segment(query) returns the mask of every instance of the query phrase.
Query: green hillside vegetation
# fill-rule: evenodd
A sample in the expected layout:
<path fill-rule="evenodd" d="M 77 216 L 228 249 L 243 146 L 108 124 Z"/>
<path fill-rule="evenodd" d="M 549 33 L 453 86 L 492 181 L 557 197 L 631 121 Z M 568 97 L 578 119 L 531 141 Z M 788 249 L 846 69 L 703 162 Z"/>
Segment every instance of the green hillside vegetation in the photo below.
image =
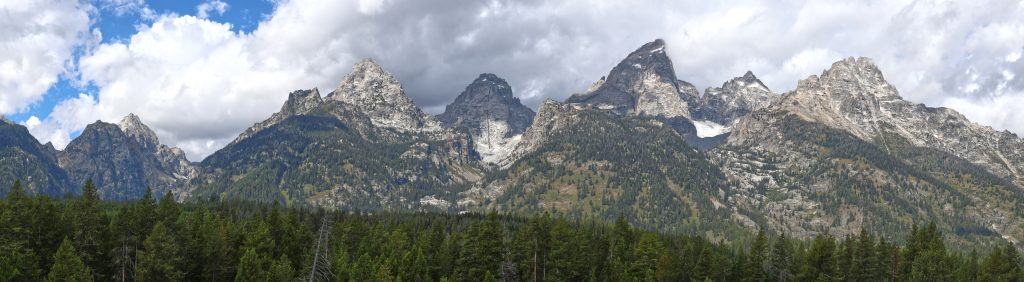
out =
<path fill-rule="evenodd" d="M 579 218 L 594 218 L 609 221 L 621 216 L 639 227 L 674 232 L 687 232 L 691 234 L 711 230 L 719 231 L 736 225 L 723 223 L 729 218 L 731 210 L 715 208 L 710 196 L 716 194 L 726 181 L 720 171 L 708 161 L 706 154 L 693 148 L 671 127 L 651 119 L 617 116 L 603 111 L 583 110 L 577 123 L 565 129 L 552 133 L 541 147 L 517 161 L 507 169 L 489 174 L 485 180 L 486 185 L 506 187 L 504 193 L 486 207 L 527 214 L 547 211 L 554 214 Z"/>
<path fill-rule="evenodd" d="M 439 157 L 427 160 L 402 156 L 411 152 L 432 156 L 457 149 L 447 143 L 430 140 L 420 140 L 393 132 L 380 132 L 368 126 L 369 120 L 363 115 L 347 110 L 340 103 L 329 103 L 309 115 L 293 116 L 250 137 L 228 146 L 205 159 L 202 164 L 210 173 L 194 181 L 197 198 L 245 199 L 262 202 L 276 202 L 291 206 L 315 205 L 368 210 L 391 209 L 410 209 L 401 199 L 418 199 L 424 196 L 453 197 L 462 180 L 454 175 L 470 165 L 455 160 Z M 436 158 L 451 162 L 436 162 Z"/>

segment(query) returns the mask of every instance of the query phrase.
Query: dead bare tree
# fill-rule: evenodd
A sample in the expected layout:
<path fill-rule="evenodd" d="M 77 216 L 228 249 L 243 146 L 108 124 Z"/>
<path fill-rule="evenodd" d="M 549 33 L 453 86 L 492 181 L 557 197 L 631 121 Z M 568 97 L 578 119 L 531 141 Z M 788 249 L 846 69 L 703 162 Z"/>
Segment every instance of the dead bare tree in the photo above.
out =
<path fill-rule="evenodd" d="M 307 281 L 311 282 L 318 281 L 331 281 L 333 274 L 331 268 L 330 249 L 329 242 L 331 223 L 328 217 L 324 216 L 318 232 L 318 238 L 315 245 L 314 256 Z"/>

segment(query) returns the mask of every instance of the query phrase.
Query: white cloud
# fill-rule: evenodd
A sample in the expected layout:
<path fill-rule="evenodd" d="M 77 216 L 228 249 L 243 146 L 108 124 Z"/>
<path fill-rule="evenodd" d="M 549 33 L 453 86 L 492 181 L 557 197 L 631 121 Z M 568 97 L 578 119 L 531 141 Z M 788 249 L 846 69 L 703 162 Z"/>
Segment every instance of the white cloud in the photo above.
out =
<path fill-rule="evenodd" d="M 59 75 L 65 71 L 65 64 L 71 59 L 75 47 L 88 32 L 89 22 L 87 5 L 73 0 L 20 1 L 0 1 L 0 40 L 0 115 L 19 112 L 40 99 L 50 86 L 57 82 Z"/>
<path fill-rule="evenodd" d="M 1017 133 L 1019 137 L 1024 130 L 1024 113 L 1021 108 L 1024 103 L 1024 93 L 1016 93 L 1012 95 L 1005 95 L 989 98 L 982 98 L 976 99 L 968 98 L 952 97 L 945 100 L 940 106 L 956 109 L 963 114 L 969 119 L 984 125 L 990 126 L 998 130 L 1007 130 Z"/>
<path fill-rule="evenodd" d="M 75 97 L 62 101 L 56 105 L 52 113 L 46 118 L 42 120 L 35 116 L 30 117 L 25 123 L 30 133 L 42 142 L 52 142 L 56 149 L 63 149 L 71 140 L 71 133 L 82 130 L 86 125 L 100 119 L 100 107 L 94 97 L 87 94 L 82 93 Z"/>
<path fill-rule="evenodd" d="M 383 10 L 385 4 L 386 4 L 384 0 L 358 0 L 358 9 L 361 13 L 369 15 L 375 14 Z"/>
<path fill-rule="evenodd" d="M 226 3 L 219 0 L 210 0 L 212 1 L 207 1 L 200 4 L 196 6 L 197 13 L 197 17 L 202 18 L 209 18 L 210 12 L 214 12 L 218 15 L 222 15 L 228 8 L 230 6 Z"/>
<path fill-rule="evenodd" d="M 136 112 L 153 127 L 164 142 L 182 147 L 196 160 L 222 145 L 240 131 L 254 122 L 262 119 L 279 107 L 289 90 L 312 87 L 315 75 L 310 75 L 287 60 L 278 60 L 271 54 L 258 54 L 263 48 L 252 35 L 233 33 L 230 26 L 190 16 L 160 18 L 150 27 L 134 35 L 128 42 L 105 44 L 98 47 L 94 53 L 79 60 L 82 79 L 93 83 L 99 87 L 97 111 L 103 120 L 116 121 L 129 112 Z"/>
<path fill-rule="evenodd" d="M 626 1 L 545 0 L 495 1 L 331 1 L 291 0 L 278 3 L 274 12 L 251 33 L 233 33 L 229 25 L 190 16 L 163 15 L 126 42 L 102 44 L 80 60 L 80 78 L 101 88 L 91 109 L 98 118 L 115 122 L 130 111 L 141 115 L 166 143 L 184 148 L 195 161 L 219 148 L 245 128 L 275 112 L 291 90 L 317 86 L 326 95 L 359 57 L 373 57 L 399 78 L 409 95 L 421 106 L 436 113 L 481 72 L 492 72 L 506 78 L 526 104 L 535 106 L 546 98 L 562 99 L 583 90 L 636 47 L 655 38 L 665 38 L 679 78 L 701 87 L 715 86 L 750 69 L 776 92 L 791 90 L 798 80 L 820 72 L 841 57 L 864 56 L 871 57 L 908 100 L 951 107 L 980 122 L 1008 128 L 1018 112 L 1024 112 L 1024 103 L 1018 103 L 1024 89 L 1024 61 L 1019 59 L 1024 40 L 1024 4 L 1009 0 L 971 1 L 863 1 L 842 3 L 820 0 L 792 1 L 655 1 L 640 5 Z M 1000 101 L 1006 110 L 974 114 L 981 106 Z M 71 131 L 81 124 L 64 122 Z M 211 6 L 206 15 L 218 10 Z"/>

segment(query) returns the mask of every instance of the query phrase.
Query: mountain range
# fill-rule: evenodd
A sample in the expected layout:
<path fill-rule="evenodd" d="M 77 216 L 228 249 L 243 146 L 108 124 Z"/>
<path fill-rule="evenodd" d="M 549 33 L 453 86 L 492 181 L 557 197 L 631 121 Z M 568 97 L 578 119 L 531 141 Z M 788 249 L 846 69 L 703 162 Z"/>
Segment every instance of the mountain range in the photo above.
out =
<path fill-rule="evenodd" d="M 869 58 L 847 58 L 834 63 L 828 70 L 800 81 L 795 90 L 780 94 L 771 91 L 751 71 L 701 93 L 691 84 L 678 78 L 661 39 L 640 46 L 589 88 L 562 101 L 546 100 L 535 112 L 521 103 L 505 80 L 488 72 L 474 79 L 439 116 L 424 113 L 408 96 L 397 79 L 370 58 L 356 63 L 336 88 L 322 97 L 318 89 L 294 90 L 277 113 L 245 130 L 236 139 L 200 162 L 188 162 L 180 149 L 164 146 L 138 116 L 130 114 L 117 124 L 93 122 L 62 151 L 36 141 L 22 125 L 0 120 L 0 192 L 19 179 L 29 191 L 56 196 L 73 195 L 84 181 L 92 179 L 105 200 L 139 199 L 148 186 L 158 192 L 171 191 L 181 200 L 236 199 L 341 209 L 464 212 L 496 210 L 518 213 L 549 212 L 583 218 L 613 219 L 621 215 L 639 227 L 670 232 L 686 232 L 727 240 L 760 227 L 804 238 L 824 233 L 839 237 L 853 235 L 865 229 L 893 238 L 905 238 L 911 225 L 932 222 L 949 233 L 952 244 L 977 246 L 1024 240 L 1024 138 L 974 123 L 952 109 L 929 107 L 904 100 Z"/>

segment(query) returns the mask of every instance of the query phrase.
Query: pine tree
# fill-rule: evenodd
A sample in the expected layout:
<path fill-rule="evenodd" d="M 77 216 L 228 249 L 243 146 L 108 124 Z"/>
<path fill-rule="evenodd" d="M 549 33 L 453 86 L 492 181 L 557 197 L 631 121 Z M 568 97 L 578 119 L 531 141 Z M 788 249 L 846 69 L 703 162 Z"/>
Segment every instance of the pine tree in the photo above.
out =
<path fill-rule="evenodd" d="M 757 282 L 765 281 L 769 280 L 765 271 L 768 260 L 767 258 L 768 246 L 764 228 L 758 230 L 758 233 L 750 248 L 750 254 L 745 271 L 744 272 L 748 275 L 744 281 Z"/>
<path fill-rule="evenodd" d="M 291 281 L 295 280 L 295 272 L 292 266 L 291 260 L 289 260 L 287 255 L 281 255 L 283 256 L 273 262 L 269 270 L 269 277 L 268 281 L 280 282 L 284 282 Z"/>
<path fill-rule="evenodd" d="M 858 237 L 856 249 L 854 254 L 852 267 L 853 277 L 856 281 L 871 281 L 879 279 L 877 265 L 874 240 L 867 233 L 865 229 L 861 229 L 860 235 Z"/>
<path fill-rule="evenodd" d="M 611 240 L 611 251 L 610 255 L 615 259 L 618 259 L 623 261 L 627 261 L 631 258 L 628 257 L 630 252 L 629 250 L 632 246 L 633 242 L 633 236 L 631 228 L 624 216 L 620 214 L 615 223 L 613 228 L 613 232 Z"/>
<path fill-rule="evenodd" d="M 492 212 L 488 215 L 487 220 L 476 224 L 470 231 L 470 236 L 463 247 L 459 265 L 463 267 L 463 271 L 460 276 L 463 279 L 468 279 L 472 277 L 482 277 L 488 271 L 499 271 L 504 251 L 501 224 L 498 220 L 497 214 Z"/>
<path fill-rule="evenodd" d="M 947 260 L 945 247 L 942 239 L 936 228 L 935 224 L 931 223 L 926 229 L 919 231 L 920 249 L 914 259 L 911 263 L 911 272 L 909 277 L 909 281 L 934 281 L 937 279 L 943 281 L 948 281 L 951 277 L 951 273 L 946 264 Z"/>
<path fill-rule="evenodd" d="M 82 261 L 94 272 L 106 265 L 105 254 L 102 247 L 103 237 L 102 233 L 106 226 L 102 211 L 99 206 L 100 200 L 96 188 L 91 179 L 84 184 L 81 197 L 74 204 L 74 208 L 67 211 L 73 219 L 73 227 L 74 231 L 73 236 L 74 244 L 77 248 Z"/>
<path fill-rule="evenodd" d="M 805 259 L 797 280 L 804 281 L 828 281 L 833 279 L 836 275 L 835 259 L 834 255 L 836 251 L 835 238 L 825 235 L 819 235 L 812 241 L 810 250 L 805 255 Z"/>
<path fill-rule="evenodd" d="M 579 270 L 580 262 L 576 259 L 579 251 L 576 238 L 568 222 L 563 219 L 559 219 L 554 221 L 551 231 L 551 247 L 546 261 L 547 279 L 554 281 L 575 281 L 582 280 L 583 271 Z"/>
<path fill-rule="evenodd" d="M 631 256 L 633 259 L 630 271 L 634 277 L 645 277 L 648 271 L 653 273 L 657 264 L 657 260 L 661 256 L 663 247 L 657 235 L 650 233 L 645 233 L 641 235 Z"/>
<path fill-rule="evenodd" d="M 770 255 L 770 271 L 767 271 L 775 281 L 785 282 L 786 281 L 790 281 L 792 263 L 793 261 L 792 252 L 788 240 L 784 234 L 777 238 Z"/>
<path fill-rule="evenodd" d="M 1002 281 L 1017 282 L 1022 281 L 1020 259 L 1016 249 L 1012 244 L 1007 244 L 1006 248 L 996 248 L 982 263 L 978 277 L 978 281 Z"/>
<path fill-rule="evenodd" d="M 691 272 L 691 281 L 701 281 L 714 278 L 714 275 L 717 270 L 715 255 L 711 251 L 707 245 L 701 244 L 698 254 L 695 258 L 696 262 Z"/>
<path fill-rule="evenodd" d="M 0 202 L 0 281 L 21 281 L 40 280 L 39 259 L 30 247 L 27 239 L 31 237 L 31 221 L 26 219 L 30 215 L 28 204 L 29 200 L 22 189 L 20 181 L 16 180 L 7 195 L 6 201 Z"/>
<path fill-rule="evenodd" d="M 665 253 L 659 259 L 656 268 L 656 277 L 658 281 L 680 281 L 684 280 L 684 273 L 677 255 Z"/>
<path fill-rule="evenodd" d="M 54 255 L 54 264 L 51 268 L 49 273 L 46 278 L 46 282 L 57 282 L 93 281 L 92 270 L 88 268 L 76 253 L 72 240 L 65 239 Z"/>
<path fill-rule="evenodd" d="M 131 224 L 134 229 L 129 231 L 136 235 L 143 236 L 152 230 L 153 226 L 157 221 L 157 216 L 156 212 L 157 204 L 154 197 L 153 192 L 148 186 L 142 198 L 135 204 L 131 206 L 134 222 Z"/>
<path fill-rule="evenodd" d="M 878 260 L 878 264 L 879 280 L 884 281 L 895 281 L 897 277 L 897 268 L 899 256 L 899 248 L 894 246 L 883 239 L 881 239 L 876 249 L 877 253 L 876 257 Z"/>
<path fill-rule="evenodd" d="M 249 247 L 241 258 L 236 271 L 235 281 L 239 282 L 256 281 L 265 281 L 268 277 L 267 269 L 269 265 L 269 259 L 264 254 L 258 254 L 256 250 Z"/>
<path fill-rule="evenodd" d="M 161 199 L 157 208 L 156 212 L 157 220 L 164 222 L 168 225 L 173 225 L 177 220 L 180 212 L 180 208 L 175 200 L 171 191 L 167 191 Z"/>
<path fill-rule="evenodd" d="M 138 255 L 138 264 L 136 270 L 136 279 L 140 281 L 179 281 L 184 277 L 184 273 L 180 270 L 181 259 L 176 241 L 162 222 L 158 222 L 143 243 L 143 248 Z"/>

